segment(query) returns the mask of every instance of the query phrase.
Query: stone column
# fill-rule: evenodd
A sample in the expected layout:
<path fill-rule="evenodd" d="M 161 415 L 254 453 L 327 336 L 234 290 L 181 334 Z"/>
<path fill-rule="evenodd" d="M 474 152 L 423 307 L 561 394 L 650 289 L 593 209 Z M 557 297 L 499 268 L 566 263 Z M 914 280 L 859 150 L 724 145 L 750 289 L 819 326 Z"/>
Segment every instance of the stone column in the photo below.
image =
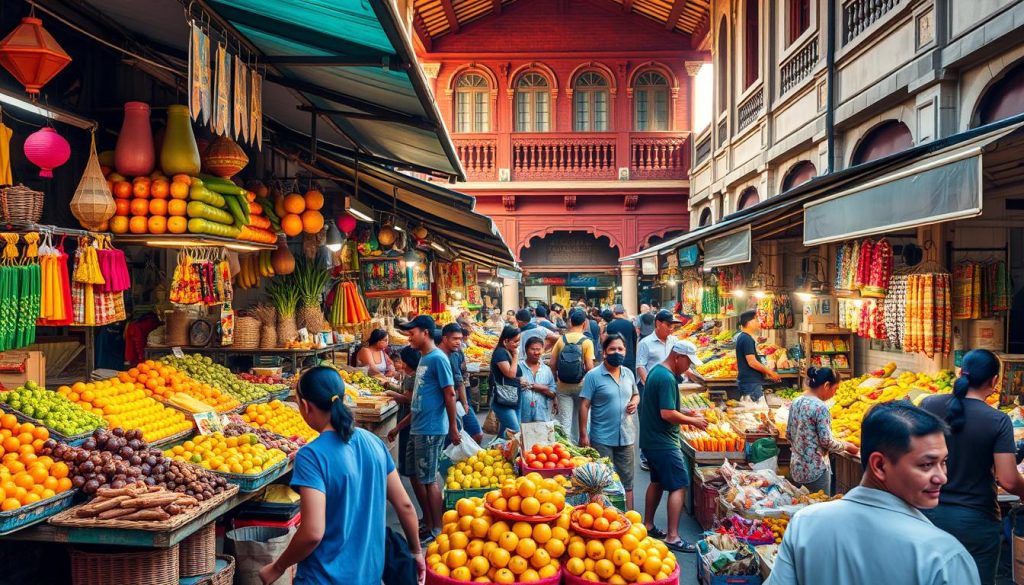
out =
<path fill-rule="evenodd" d="M 638 309 L 638 269 L 635 263 L 625 264 L 620 266 L 622 293 L 622 303 L 626 311 L 627 315 L 636 316 Z"/>
<path fill-rule="evenodd" d="M 519 282 L 513 279 L 507 278 L 503 278 L 502 297 L 502 311 L 515 310 L 520 309 L 519 292 Z"/>

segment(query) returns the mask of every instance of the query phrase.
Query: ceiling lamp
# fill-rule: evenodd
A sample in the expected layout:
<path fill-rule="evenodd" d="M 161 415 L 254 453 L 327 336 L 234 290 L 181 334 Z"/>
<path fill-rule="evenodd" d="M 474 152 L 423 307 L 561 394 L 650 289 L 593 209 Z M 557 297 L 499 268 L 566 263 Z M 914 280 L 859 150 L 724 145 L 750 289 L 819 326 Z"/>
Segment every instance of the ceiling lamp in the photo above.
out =
<path fill-rule="evenodd" d="M 0 42 L 0 64 L 18 81 L 24 86 L 27 93 L 34 98 L 39 93 L 40 89 L 62 70 L 72 59 L 42 26 L 42 21 L 34 16 L 34 9 L 30 15 L 23 18 L 18 26 Z"/>
<path fill-rule="evenodd" d="M 373 222 L 372 210 L 367 206 L 350 196 L 346 196 L 344 200 L 346 212 L 353 217 L 358 220 L 371 223 Z"/>
<path fill-rule="evenodd" d="M 337 227 L 334 222 L 329 222 L 326 235 L 325 246 L 330 252 L 337 252 L 341 249 L 344 239 L 340 231 Z"/>
<path fill-rule="evenodd" d="M 411 246 L 406 252 L 404 258 L 406 265 L 411 268 L 416 266 L 420 260 L 419 256 L 415 250 Z"/>

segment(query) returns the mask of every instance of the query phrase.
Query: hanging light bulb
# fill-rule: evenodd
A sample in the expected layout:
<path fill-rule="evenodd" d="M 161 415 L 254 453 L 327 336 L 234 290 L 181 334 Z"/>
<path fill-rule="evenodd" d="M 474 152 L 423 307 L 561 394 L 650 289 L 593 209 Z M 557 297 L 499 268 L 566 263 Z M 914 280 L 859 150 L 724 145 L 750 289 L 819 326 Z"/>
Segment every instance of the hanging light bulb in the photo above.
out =
<path fill-rule="evenodd" d="M 419 262 L 419 257 L 411 246 L 407 251 L 404 257 L 405 262 L 408 267 L 415 267 Z"/>
<path fill-rule="evenodd" d="M 330 222 L 328 226 L 325 243 L 325 247 L 332 252 L 337 252 L 341 249 L 344 239 L 340 231 L 337 227 L 334 222 Z"/>

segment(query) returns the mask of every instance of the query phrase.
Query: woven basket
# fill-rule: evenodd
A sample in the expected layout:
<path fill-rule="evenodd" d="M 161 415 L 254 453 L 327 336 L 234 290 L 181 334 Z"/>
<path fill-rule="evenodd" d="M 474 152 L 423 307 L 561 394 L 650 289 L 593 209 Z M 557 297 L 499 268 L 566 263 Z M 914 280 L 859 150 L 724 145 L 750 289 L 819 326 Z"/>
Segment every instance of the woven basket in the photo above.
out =
<path fill-rule="evenodd" d="M 297 336 L 297 331 L 296 320 L 294 316 L 286 317 L 279 315 L 277 327 L 277 344 L 282 347 L 286 345 L 291 341 L 294 341 Z"/>
<path fill-rule="evenodd" d="M 168 548 L 156 548 L 138 552 L 125 552 L 130 549 L 115 547 L 105 548 L 103 553 L 96 549 L 71 549 L 71 562 L 72 585 L 110 585 L 116 583 L 130 583 L 134 585 L 177 585 L 179 581 L 179 546 L 175 545 Z"/>
<path fill-rule="evenodd" d="M 168 314 L 166 320 L 166 330 L 165 341 L 167 346 L 174 347 L 180 347 L 189 345 L 188 332 L 192 320 L 186 310 L 175 310 Z"/>
<path fill-rule="evenodd" d="M 73 214 L 85 228 L 93 230 L 101 230 L 106 222 L 113 216 L 116 210 L 116 206 L 105 178 L 102 173 L 96 150 L 94 133 L 93 133 L 90 150 L 90 156 L 80 182 L 70 203 L 70 208 Z"/>
<path fill-rule="evenodd" d="M 277 331 L 274 325 L 270 324 L 263 324 L 260 329 L 260 334 L 259 349 L 273 349 L 277 348 Z"/>
<path fill-rule="evenodd" d="M 218 555 L 217 558 L 227 562 L 227 566 L 214 574 L 202 580 L 198 581 L 195 585 L 232 585 L 234 580 L 235 568 L 236 567 L 234 557 L 227 555 Z"/>
<path fill-rule="evenodd" d="M 253 317 L 245 317 L 236 318 L 232 347 L 235 349 L 255 349 L 259 347 L 260 339 L 260 321 Z"/>
<path fill-rule="evenodd" d="M 188 577 L 213 573 L 216 568 L 216 536 L 215 521 L 206 525 L 181 542 L 179 546 L 179 577 Z"/>
<path fill-rule="evenodd" d="M 20 222 L 37 223 L 42 218 L 44 194 L 39 191 L 34 191 L 20 184 L 0 190 L 0 220 L 8 222 Z"/>

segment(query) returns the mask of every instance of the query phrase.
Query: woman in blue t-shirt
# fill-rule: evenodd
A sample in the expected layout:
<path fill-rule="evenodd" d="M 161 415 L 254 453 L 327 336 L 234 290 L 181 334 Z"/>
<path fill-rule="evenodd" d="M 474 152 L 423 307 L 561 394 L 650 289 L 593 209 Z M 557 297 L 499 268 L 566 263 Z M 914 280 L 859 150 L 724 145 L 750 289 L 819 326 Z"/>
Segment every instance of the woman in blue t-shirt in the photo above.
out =
<path fill-rule="evenodd" d="M 299 411 L 306 422 L 320 433 L 319 437 L 299 450 L 296 456 L 291 486 L 300 493 L 302 522 L 286 549 L 279 558 L 261 569 L 260 577 L 264 584 L 275 582 L 291 565 L 298 565 L 294 581 L 295 585 L 380 585 L 385 563 L 386 499 L 395 509 L 417 564 L 419 582 L 423 582 L 425 563 L 418 536 L 416 512 L 404 489 L 386 446 L 378 437 L 363 429 L 355 428 L 352 414 L 344 404 L 344 383 L 336 370 L 320 365 L 302 375 L 298 385 Z"/>

